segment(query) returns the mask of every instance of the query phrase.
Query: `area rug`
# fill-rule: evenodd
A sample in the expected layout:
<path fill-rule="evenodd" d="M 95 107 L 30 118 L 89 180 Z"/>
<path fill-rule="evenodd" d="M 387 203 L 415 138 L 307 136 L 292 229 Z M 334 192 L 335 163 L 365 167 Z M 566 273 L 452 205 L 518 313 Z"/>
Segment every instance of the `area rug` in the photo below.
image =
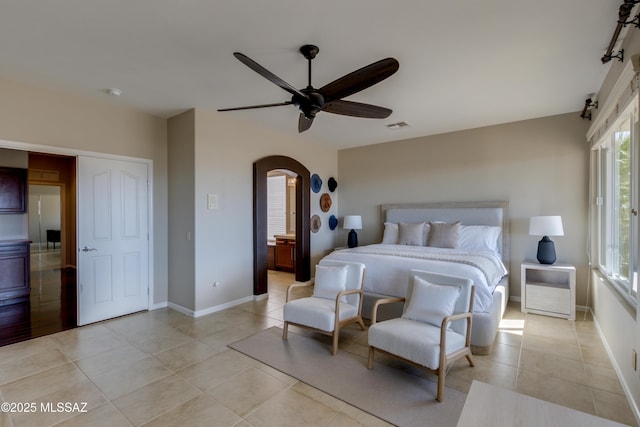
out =
<path fill-rule="evenodd" d="M 367 370 L 367 358 L 339 349 L 337 356 L 330 355 L 330 346 L 325 342 L 289 332 L 287 342 L 281 339 L 282 329 L 273 327 L 229 345 L 229 347 L 276 369 L 349 404 L 397 426 L 407 427 L 416 426 L 432 426 L 443 427 L 456 425 L 466 398 L 466 394 L 446 387 L 444 402 L 440 403 L 435 400 L 437 383 L 391 366 L 376 362 L 373 370 Z"/>

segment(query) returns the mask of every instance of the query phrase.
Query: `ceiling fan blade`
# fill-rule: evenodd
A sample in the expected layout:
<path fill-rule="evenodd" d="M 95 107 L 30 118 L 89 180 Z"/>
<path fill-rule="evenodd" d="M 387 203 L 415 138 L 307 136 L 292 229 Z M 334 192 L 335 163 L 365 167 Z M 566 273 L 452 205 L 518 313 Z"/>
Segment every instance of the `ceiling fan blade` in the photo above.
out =
<path fill-rule="evenodd" d="M 308 100 L 308 96 L 283 80 L 256 62 L 245 55 L 238 52 L 234 52 L 234 56 L 243 63 L 250 68 L 262 76 L 283 89 L 293 95 L 297 95 Z"/>
<path fill-rule="evenodd" d="M 356 117 L 382 119 L 387 118 L 392 112 L 392 110 L 387 108 L 374 105 L 342 100 L 335 100 L 324 105 L 323 110 L 324 111 L 337 114 Z"/>
<path fill-rule="evenodd" d="M 333 81 L 318 90 L 323 95 L 325 102 L 329 102 L 346 97 L 369 87 L 387 78 L 395 73 L 399 68 L 399 64 L 397 60 L 393 58 L 386 58 L 359 69 Z"/>
<path fill-rule="evenodd" d="M 301 133 L 309 129 L 311 126 L 313 122 L 313 118 L 310 119 L 306 117 L 303 113 L 300 113 L 299 118 L 298 125 L 298 129 L 299 133 Z"/>
<path fill-rule="evenodd" d="M 277 103 L 265 104 L 249 106 L 237 107 L 218 109 L 219 112 L 228 111 L 254 109 L 272 107 L 279 106 L 290 105 L 293 103 L 290 101 L 284 101 L 286 102 Z"/>

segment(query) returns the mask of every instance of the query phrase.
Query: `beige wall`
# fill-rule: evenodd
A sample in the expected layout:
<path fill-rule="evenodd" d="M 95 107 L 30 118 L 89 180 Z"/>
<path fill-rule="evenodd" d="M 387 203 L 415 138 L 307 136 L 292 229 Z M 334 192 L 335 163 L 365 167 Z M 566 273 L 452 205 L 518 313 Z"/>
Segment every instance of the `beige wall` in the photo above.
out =
<path fill-rule="evenodd" d="M 329 176 L 337 176 L 337 151 L 287 135 L 234 120 L 230 115 L 197 109 L 169 119 L 168 125 L 169 145 L 169 238 L 170 244 L 169 269 L 170 273 L 169 304 L 198 316 L 253 298 L 253 162 L 267 156 L 276 155 L 290 156 L 303 164 L 313 173 L 317 173 L 327 180 Z M 311 193 L 311 214 L 322 214 L 324 225 L 319 232 L 311 235 L 311 256 L 313 265 L 334 246 L 334 235 L 327 226 L 329 216 L 338 212 L 337 200 L 328 213 L 320 213 L 319 200 L 320 194 Z M 218 195 L 218 209 L 207 210 L 207 194 Z"/>
<path fill-rule="evenodd" d="M 194 198 L 195 176 L 194 172 L 195 164 L 195 111 L 191 110 L 172 118 L 168 122 L 168 169 L 169 183 L 168 187 L 169 195 L 168 233 L 169 239 L 169 280 L 168 301 L 191 311 L 195 310 L 195 290 L 193 285 L 195 281 L 195 249 L 194 245 L 195 227 L 195 203 Z"/>
<path fill-rule="evenodd" d="M 506 200 L 510 202 L 511 224 L 511 243 L 510 288 L 513 296 L 520 296 L 520 263 L 525 259 L 535 259 L 539 237 L 528 235 L 528 220 L 531 215 L 562 215 L 566 236 L 554 238 L 559 261 L 574 264 L 578 268 L 577 304 L 586 304 L 587 266 L 586 245 L 588 185 L 588 149 L 585 139 L 588 122 L 580 119 L 578 113 L 567 114 L 414 139 L 339 151 L 340 197 L 340 214 L 362 214 L 364 227 L 358 234 L 361 245 L 381 241 L 382 231 L 379 205 L 386 203 L 460 201 L 483 201 Z"/>
<path fill-rule="evenodd" d="M 17 145 L 22 149 L 36 148 L 40 151 L 58 153 L 63 149 L 67 153 L 76 151 L 86 151 L 141 158 L 153 160 L 154 264 L 154 302 L 159 303 L 167 300 L 167 187 L 166 120 L 118 106 L 111 102 L 99 102 L 38 88 L 18 82 L 0 79 L 0 147 L 11 147 Z"/>
<path fill-rule="evenodd" d="M 330 176 L 337 176 L 337 151 L 319 144 L 303 141 L 295 135 L 289 135 L 236 121 L 229 114 L 197 109 L 196 113 L 195 190 L 195 222 L 196 310 L 202 312 L 253 295 L 253 164 L 256 160 L 273 155 L 284 155 L 295 159 L 307 167 L 311 173 L 318 173 L 325 183 L 322 192 L 327 191 L 326 182 Z M 338 212 L 337 199 L 328 213 L 320 212 L 319 199 L 321 193 L 311 192 L 311 215 L 320 214 L 323 224 L 319 232 L 310 235 L 312 266 L 334 245 L 334 232 L 328 229 L 328 217 Z M 208 211 L 206 201 L 209 193 L 218 195 L 219 209 Z M 214 289 L 213 282 L 218 282 L 219 286 Z"/>

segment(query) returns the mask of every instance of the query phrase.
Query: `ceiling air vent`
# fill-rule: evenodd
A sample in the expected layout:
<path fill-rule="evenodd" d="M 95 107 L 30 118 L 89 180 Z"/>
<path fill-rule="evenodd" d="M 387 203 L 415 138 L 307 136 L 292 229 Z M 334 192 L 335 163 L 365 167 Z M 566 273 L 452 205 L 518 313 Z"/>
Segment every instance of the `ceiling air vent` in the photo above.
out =
<path fill-rule="evenodd" d="M 394 123 L 390 124 L 387 124 L 386 127 L 390 129 L 398 129 L 403 127 L 412 126 L 408 123 L 403 121 Z"/>

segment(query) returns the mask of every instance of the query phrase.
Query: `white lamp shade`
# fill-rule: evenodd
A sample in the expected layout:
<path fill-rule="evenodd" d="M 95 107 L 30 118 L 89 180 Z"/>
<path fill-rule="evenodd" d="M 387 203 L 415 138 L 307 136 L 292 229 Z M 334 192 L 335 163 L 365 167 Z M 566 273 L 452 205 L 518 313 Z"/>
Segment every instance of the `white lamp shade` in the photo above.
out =
<path fill-rule="evenodd" d="M 529 231 L 529 235 L 546 236 L 563 236 L 564 234 L 561 216 L 535 216 L 530 218 Z"/>
<path fill-rule="evenodd" d="M 343 224 L 343 228 L 346 229 L 350 229 L 357 230 L 362 229 L 362 220 L 360 215 L 346 215 L 344 218 Z"/>

